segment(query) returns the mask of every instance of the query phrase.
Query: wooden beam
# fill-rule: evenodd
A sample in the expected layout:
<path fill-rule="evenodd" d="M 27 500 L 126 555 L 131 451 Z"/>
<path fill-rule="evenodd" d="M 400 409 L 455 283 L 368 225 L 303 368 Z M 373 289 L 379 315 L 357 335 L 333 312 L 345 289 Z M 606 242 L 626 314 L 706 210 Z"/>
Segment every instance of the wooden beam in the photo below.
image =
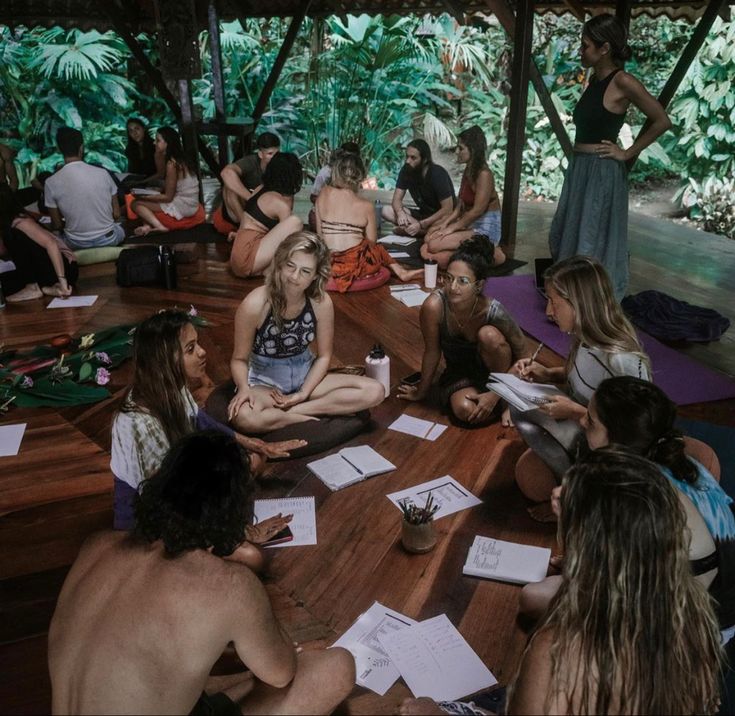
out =
<path fill-rule="evenodd" d="M 665 110 L 675 94 L 693 61 L 701 48 L 716 18 L 725 4 L 726 0 L 710 0 L 707 7 L 677 63 L 659 95 L 658 100 Z M 638 138 L 647 130 L 651 123 L 647 119 L 639 132 Z M 632 167 L 637 159 L 637 157 L 628 163 L 628 168 Z"/>
<path fill-rule="evenodd" d="M 579 0 L 563 0 L 564 4 L 568 7 L 570 11 L 580 22 L 584 22 L 585 18 L 585 8 Z"/>
<path fill-rule="evenodd" d="M 616 5 L 615 15 L 622 21 L 625 26 L 626 30 L 629 30 L 631 17 L 632 4 L 632 0 L 617 0 Z"/>
<path fill-rule="evenodd" d="M 453 16 L 460 25 L 465 25 L 465 10 L 463 4 L 460 0 L 442 0 L 442 5 L 446 8 L 447 12 Z"/>
<path fill-rule="evenodd" d="M 312 0 L 302 0 L 297 12 L 293 17 L 287 32 L 268 78 L 255 105 L 252 115 L 255 128 L 264 112 L 297 36 Z"/>
<path fill-rule="evenodd" d="M 509 123 L 502 214 L 502 243 L 512 256 L 515 245 L 521 177 L 522 157 L 525 140 L 525 130 L 530 73 L 533 32 L 534 0 L 518 0 L 513 50 Z"/>
<path fill-rule="evenodd" d="M 112 17 L 112 23 L 117 33 L 121 37 L 152 82 L 178 122 L 182 122 L 182 111 L 177 99 L 169 89 L 159 70 L 153 66 L 129 26 L 124 16 L 116 2 L 111 2 L 106 6 Z M 219 175 L 219 170 L 217 162 L 212 152 L 204 142 L 202 137 L 197 136 L 198 151 L 215 177 Z"/>
<path fill-rule="evenodd" d="M 573 146 L 562 121 L 554 104 L 549 91 L 545 84 L 542 74 L 535 62 L 531 59 L 530 72 L 530 78 L 537 95 L 545 111 L 547 117 L 565 155 L 570 158 L 573 150 Z M 506 0 L 486 0 L 488 7 L 497 18 L 508 35 L 512 38 L 515 33 L 515 17 Z"/>
<path fill-rule="evenodd" d="M 219 127 L 226 121 L 226 113 L 220 34 L 220 26 L 216 0 L 210 0 L 208 6 L 208 24 L 210 48 L 210 57 L 215 110 L 215 121 Z M 221 131 L 217 131 L 219 167 L 223 167 L 229 162 L 227 134 Z"/>

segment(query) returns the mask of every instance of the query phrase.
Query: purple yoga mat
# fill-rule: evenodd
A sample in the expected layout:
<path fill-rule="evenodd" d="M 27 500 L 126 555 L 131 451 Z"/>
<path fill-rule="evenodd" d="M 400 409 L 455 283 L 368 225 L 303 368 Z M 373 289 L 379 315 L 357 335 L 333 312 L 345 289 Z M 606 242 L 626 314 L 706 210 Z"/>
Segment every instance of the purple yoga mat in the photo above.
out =
<path fill-rule="evenodd" d="M 639 338 L 652 362 L 654 382 L 678 405 L 684 405 L 725 399 L 735 397 L 735 381 L 693 360 L 687 356 L 663 344 L 643 331 L 638 330 Z M 485 293 L 498 299 L 514 317 L 523 330 L 562 356 L 568 355 L 570 339 L 545 317 L 545 301 L 535 288 L 534 276 L 530 275 L 513 275 L 505 277 L 491 278 L 486 281 Z"/>

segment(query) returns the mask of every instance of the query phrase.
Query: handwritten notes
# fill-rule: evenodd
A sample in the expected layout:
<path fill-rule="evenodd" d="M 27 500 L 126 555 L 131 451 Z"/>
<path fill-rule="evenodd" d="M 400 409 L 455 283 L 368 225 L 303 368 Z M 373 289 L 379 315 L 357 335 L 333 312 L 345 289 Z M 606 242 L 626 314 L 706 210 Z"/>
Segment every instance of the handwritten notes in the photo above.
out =
<path fill-rule="evenodd" d="M 519 584 L 542 581 L 546 576 L 551 553 L 550 549 L 503 541 L 481 536 L 476 536 L 468 554 L 463 570 L 463 574 Z"/>
<path fill-rule="evenodd" d="M 437 701 L 458 699 L 497 684 L 496 679 L 445 615 L 443 614 L 407 628 L 379 635 L 380 643 L 415 696 L 427 696 Z"/>
<path fill-rule="evenodd" d="M 404 414 L 387 427 L 389 429 L 422 438 L 431 441 L 435 440 L 446 430 L 447 426 L 442 424 L 413 417 Z"/>
<path fill-rule="evenodd" d="M 288 498 L 267 499 L 255 500 L 254 505 L 254 514 L 259 522 L 280 513 L 284 515 L 293 514 L 293 518 L 289 526 L 293 534 L 293 540 L 279 544 L 269 545 L 269 549 L 317 544 L 315 505 L 314 497 L 286 497 Z"/>
<path fill-rule="evenodd" d="M 401 675 L 380 643 L 381 638 L 415 624 L 415 621 L 399 613 L 389 609 L 376 601 L 368 610 L 361 615 L 349 630 L 333 644 L 351 651 L 356 663 L 357 684 L 383 696 Z"/>
<path fill-rule="evenodd" d="M 387 496 L 399 509 L 401 503 L 408 502 L 420 507 L 424 506 L 430 493 L 435 504 L 440 506 L 434 516 L 434 520 L 482 503 L 482 501 L 472 494 L 462 485 L 449 475 L 444 476 L 388 495 Z"/>

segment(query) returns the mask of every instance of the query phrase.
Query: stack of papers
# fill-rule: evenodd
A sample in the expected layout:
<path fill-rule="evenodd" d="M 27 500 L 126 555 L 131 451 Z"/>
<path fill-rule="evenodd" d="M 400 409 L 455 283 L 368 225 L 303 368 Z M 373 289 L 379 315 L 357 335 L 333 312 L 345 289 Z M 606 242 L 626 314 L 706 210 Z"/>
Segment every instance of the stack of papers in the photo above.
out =
<path fill-rule="evenodd" d="M 389 249 L 388 253 L 391 257 L 396 259 L 405 258 L 410 258 L 410 254 L 404 251 L 390 251 Z"/>
<path fill-rule="evenodd" d="M 410 307 L 421 306 L 431 293 L 422 290 L 418 284 L 399 284 L 390 286 L 391 296 L 395 298 Z"/>
<path fill-rule="evenodd" d="M 448 474 L 444 476 L 388 495 L 387 496 L 400 510 L 401 504 L 411 503 L 420 508 L 425 505 L 430 494 L 434 503 L 440 507 L 434 515 L 435 520 L 482 503 L 482 501 L 472 494 L 463 486 Z"/>
<path fill-rule="evenodd" d="M 397 469 L 395 465 L 383 457 L 368 445 L 344 448 L 337 453 L 307 464 L 307 468 L 312 472 L 333 491 L 341 489 L 373 476 Z"/>
<path fill-rule="evenodd" d="M 390 234 L 378 239 L 378 243 L 387 244 L 392 244 L 402 246 L 407 246 L 415 242 L 417 238 L 409 236 L 401 236 L 393 234 Z"/>
<path fill-rule="evenodd" d="M 279 514 L 285 515 L 292 514 L 294 519 L 288 524 L 294 536 L 292 540 L 279 544 L 268 545 L 268 548 L 278 548 L 317 544 L 315 505 L 314 497 L 288 497 L 290 498 L 267 499 L 254 500 L 254 516 L 258 522 Z"/>
<path fill-rule="evenodd" d="M 550 398 L 557 396 L 567 397 L 556 385 L 531 383 L 520 379 L 509 373 L 490 373 L 491 380 L 487 384 L 487 388 L 499 395 L 511 405 L 524 412 L 532 410 L 545 403 L 549 402 Z"/>
<path fill-rule="evenodd" d="M 551 549 L 518 544 L 480 536 L 476 536 L 468 554 L 463 574 L 519 584 L 541 581 L 546 577 L 551 553 Z"/>
<path fill-rule="evenodd" d="M 435 440 L 446 430 L 447 426 L 442 424 L 413 417 L 404 414 L 387 427 L 390 429 L 431 441 Z"/>

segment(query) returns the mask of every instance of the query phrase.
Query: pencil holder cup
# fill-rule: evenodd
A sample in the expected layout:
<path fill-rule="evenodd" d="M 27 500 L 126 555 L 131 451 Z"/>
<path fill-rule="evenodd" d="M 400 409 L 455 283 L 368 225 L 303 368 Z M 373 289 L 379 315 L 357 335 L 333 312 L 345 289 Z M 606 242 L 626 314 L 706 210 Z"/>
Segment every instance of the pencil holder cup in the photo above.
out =
<path fill-rule="evenodd" d="M 413 524 L 405 520 L 402 520 L 401 540 L 404 548 L 407 552 L 415 554 L 420 554 L 428 552 L 432 550 L 436 544 L 437 540 L 436 532 L 433 520 L 419 524 Z"/>

